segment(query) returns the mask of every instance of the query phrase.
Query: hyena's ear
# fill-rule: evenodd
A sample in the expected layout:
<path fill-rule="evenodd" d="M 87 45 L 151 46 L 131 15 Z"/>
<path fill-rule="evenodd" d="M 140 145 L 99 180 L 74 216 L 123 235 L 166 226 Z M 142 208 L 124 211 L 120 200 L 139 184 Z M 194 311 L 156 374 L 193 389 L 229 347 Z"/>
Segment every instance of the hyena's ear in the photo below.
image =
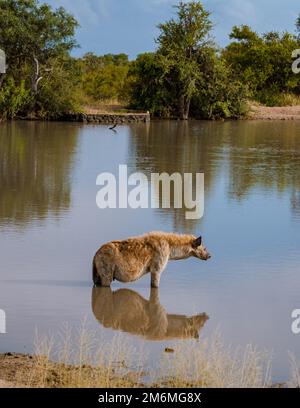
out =
<path fill-rule="evenodd" d="M 195 240 L 194 241 L 192 245 L 195 249 L 196 248 L 202 245 L 202 238 L 201 236 Z"/>

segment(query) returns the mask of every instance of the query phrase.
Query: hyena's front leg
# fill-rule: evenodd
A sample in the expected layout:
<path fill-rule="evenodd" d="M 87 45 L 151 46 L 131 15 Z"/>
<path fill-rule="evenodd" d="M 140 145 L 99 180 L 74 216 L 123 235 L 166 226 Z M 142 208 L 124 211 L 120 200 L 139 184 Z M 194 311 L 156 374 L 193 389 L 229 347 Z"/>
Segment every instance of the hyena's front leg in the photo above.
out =
<path fill-rule="evenodd" d="M 159 287 L 161 275 L 165 268 L 167 264 L 168 260 L 168 255 L 166 254 L 167 255 L 162 255 L 153 261 L 150 267 L 151 279 L 151 287 L 153 288 L 157 288 Z"/>
<path fill-rule="evenodd" d="M 161 273 L 159 272 L 151 272 L 151 287 L 154 288 L 159 288 Z"/>

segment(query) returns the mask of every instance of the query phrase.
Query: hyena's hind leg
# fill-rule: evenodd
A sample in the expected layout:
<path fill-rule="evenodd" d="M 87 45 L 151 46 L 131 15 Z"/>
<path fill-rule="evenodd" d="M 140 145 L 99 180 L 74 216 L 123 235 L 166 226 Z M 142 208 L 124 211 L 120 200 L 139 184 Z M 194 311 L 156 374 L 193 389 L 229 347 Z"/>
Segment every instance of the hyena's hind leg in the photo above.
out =
<path fill-rule="evenodd" d="M 92 269 L 93 277 L 93 281 L 94 285 L 101 285 L 101 280 L 99 274 L 98 274 L 96 265 L 95 260 L 93 260 Z"/>
<path fill-rule="evenodd" d="M 113 270 L 110 266 L 106 265 L 105 264 L 102 260 L 96 257 L 95 257 L 93 261 L 93 281 L 95 285 L 106 287 L 110 287 L 111 284 L 113 280 Z"/>

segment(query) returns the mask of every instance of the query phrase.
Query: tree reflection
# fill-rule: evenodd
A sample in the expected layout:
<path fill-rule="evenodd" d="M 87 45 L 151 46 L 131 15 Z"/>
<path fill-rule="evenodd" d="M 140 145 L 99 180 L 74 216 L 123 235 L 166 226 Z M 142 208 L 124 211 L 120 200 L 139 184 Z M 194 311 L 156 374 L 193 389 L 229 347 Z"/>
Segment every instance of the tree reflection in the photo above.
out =
<path fill-rule="evenodd" d="M 195 122 L 160 121 L 151 123 L 145 131 L 145 125 L 138 125 L 133 128 L 130 150 L 136 158 L 136 170 L 151 173 L 188 173 L 205 172 L 205 202 L 207 203 L 215 186 L 220 179 L 225 180 L 227 193 L 230 199 L 241 201 L 246 198 L 256 189 L 275 191 L 280 194 L 290 194 L 291 208 L 294 215 L 300 214 L 300 203 L 299 199 L 300 187 L 300 126 L 296 121 L 284 122 L 275 121 L 203 122 Z M 186 229 L 194 230 L 198 222 L 185 220 L 186 208 L 174 209 L 171 204 L 171 209 L 162 209 L 156 210 L 166 218 L 172 217 L 174 230 Z"/>
<path fill-rule="evenodd" d="M 239 199 L 247 196 L 253 188 L 262 187 L 266 190 L 274 190 L 280 193 L 284 193 L 288 190 L 300 191 L 300 140 L 296 133 L 299 132 L 299 125 L 294 122 L 287 123 L 275 122 L 261 122 L 241 123 L 239 135 L 232 134 L 230 138 L 231 147 L 229 151 L 228 161 L 229 163 L 229 176 L 230 184 L 229 193 L 232 198 Z"/>
<path fill-rule="evenodd" d="M 21 228 L 35 219 L 42 220 L 49 216 L 57 216 L 70 207 L 71 195 L 71 182 L 72 165 L 76 151 L 78 127 L 70 124 L 30 122 L 1 123 L 0 133 L 0 226 L 14 225 Z"/>
<path fill-rule="evenodd" d="M 178 172 L 183 175 L 185 173 L 205 173 L 205 198 L 207 199 L 213 187 L 215 178 L 219 171 L 221 163 L 218 159 L 222 145 L 222 141 L 226 136 L 228 127 L 222 123 L 202 122 L 161 121 L 151 123 L 145 132 L 145 126 L 138 125 L 133 128 L 132 133 L 131 144 L 129 150 L 136 158 L 136 166 L 134 170 L 142 171 L 150 177 L 150 173 L 161 173 L 165 172 L 171 174 Z M 179 230 L 187 227 L 191 230 L 195 229 L 199 221 L 197 220 L 185 220 L 185 214 L 187 209 L 183 204 L 183 208 L 179 209 L 174 209 L 174 193 L 171 189 L 171 209 L 166 209 L 160 208 L 159 212 L 162 212 L 164 217 L 172 217 L 174 229 Z M 195 183 L 194 181 L 193 194 L 195 197 Z M 161 196 L 160 198 L 160 206 L 161 208 Z"/>

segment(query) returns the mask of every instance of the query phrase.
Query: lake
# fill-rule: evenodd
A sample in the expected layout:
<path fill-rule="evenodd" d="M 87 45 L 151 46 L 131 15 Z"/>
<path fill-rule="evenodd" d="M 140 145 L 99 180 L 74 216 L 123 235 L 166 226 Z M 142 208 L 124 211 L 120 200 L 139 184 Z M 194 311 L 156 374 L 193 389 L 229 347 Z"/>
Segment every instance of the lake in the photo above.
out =
<path fill-rule="evenodd" d="M 0 352 L 33 352 L 35 331 L 54 334 L 66 323 L 78 328 L 84 318 L 101 339 L 109 340 L 118 332 L 135 347 L 142 346 L 153 360 L 163 353 L 166 347 L 176 347 L 177 338 L 186 337 L 186 341 L 198 341 L 220 330 L 225 343 L 237 347 L 252 343 L 273 353 L 273 381 L 284 381 L 290 377 L 289 351 L 300 357 L 300 336 L 291 332 L 291 311 L 300 308 L 300 123 L 295 121 L 180 122 L 174 121 L 154 121 L 149 124 L 118 125 L 116 134 L 105 126 L 70 123 L 24 122 L 0 123 L 0 307 L 6 314 L 6 334 L 0 334 Z M 169 263 L 163 274 L 159 291 L 150 291 L 150 275 L 130 285 L 114 282 L 111 289 L 93 288 L 91 265 L 95 251 L 105 242 L 148 232 L 154 230 L 172 231 L 202 235 L 213 257 L 208 263 L 193 259 Z M 98 173 L 109 172 L 117 175 L 119 164 L 126 164 L 131 172 L 156 173 L 167 172 L 192 173 L 203 172 L 205 176 L 205 215 L 199 220 L 186 220 L 185 209 L 99 209 L 96 204 L 97 187 L 96 180 Z M 187 332 L 191 315 L 197 327 Z M 151 321 L 151 327 L 143 329 L 144 321 Z"/>

